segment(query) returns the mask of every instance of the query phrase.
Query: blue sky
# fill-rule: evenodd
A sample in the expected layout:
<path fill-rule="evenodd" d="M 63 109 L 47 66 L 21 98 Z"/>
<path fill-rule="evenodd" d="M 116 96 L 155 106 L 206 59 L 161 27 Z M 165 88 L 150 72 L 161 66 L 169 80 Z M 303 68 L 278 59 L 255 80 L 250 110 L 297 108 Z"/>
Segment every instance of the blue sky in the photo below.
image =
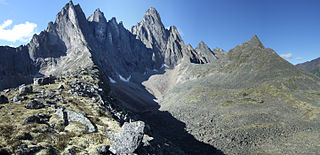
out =
<path fill-rule="evenodd" d="M 283 56 L 290 62 L 294 64 L 314 59 L 320 56 L 320 0 L 89 0 L 74 0 L 75 5 L 79 2 L 87 17 L 94 12 L 95 8 L 100 8 L 105 14 L 106 18 L 116 17 L 118 21 L 123 21 L 125 26 L 129 29 L 141 20 L 146 10 L 151 7 L 155 7 L 159 12 L 163 22 L 166 27 L 174 25 L 178 28 L 181 35 L 186 44 L 190 43 L 195 48 L 200 41 L 204 41 L 211 48 L 219 47 L 227 51 L 239 44 L 248 40 L 256 33 L 265 46 L 274 49 L 278 54 Z M 16 46 L 22 44 L 26 44 L 32 35 L 46 29 L 48 22 L 55 20 L 56 15 L 69 0 L 56 0 L 52 1 L 48 0 L 0 0 L 0 45 L 11 45 Z"/>

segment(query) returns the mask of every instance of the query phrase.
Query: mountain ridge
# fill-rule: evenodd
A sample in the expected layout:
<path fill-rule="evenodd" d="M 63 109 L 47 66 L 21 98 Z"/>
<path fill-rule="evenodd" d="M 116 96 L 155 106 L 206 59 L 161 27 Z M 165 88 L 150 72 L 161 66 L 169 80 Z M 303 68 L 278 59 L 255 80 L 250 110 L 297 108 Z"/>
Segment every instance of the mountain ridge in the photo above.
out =
<path fill-rule="evenodd" d="M 320 77 L 320 58 L 316 58 L 316 59 L 302 63 L 295 65 L 299 68 L 305 71 L 310 72 Z"/>

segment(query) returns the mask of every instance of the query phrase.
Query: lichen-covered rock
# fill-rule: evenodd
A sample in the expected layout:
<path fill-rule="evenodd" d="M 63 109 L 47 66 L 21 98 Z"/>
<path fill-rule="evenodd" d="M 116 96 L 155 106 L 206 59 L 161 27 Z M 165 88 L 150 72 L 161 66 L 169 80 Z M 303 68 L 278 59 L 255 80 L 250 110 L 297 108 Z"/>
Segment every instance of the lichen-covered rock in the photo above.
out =
<path fill-rule="evenodd" d="M 114 142 L 113 143 L 109 150 L 114 153 L 117 154 L 123 155 L 126 154 L 133 154 L 133 153 L 140 145 L 143 138 L 144 132 L 145 123 L 141 121 L 137 121 L 135 122 L 127 123 L 127 122 L 123 125 L 119 133 L 117 133 L 112 136 L 111 136 Z"/>

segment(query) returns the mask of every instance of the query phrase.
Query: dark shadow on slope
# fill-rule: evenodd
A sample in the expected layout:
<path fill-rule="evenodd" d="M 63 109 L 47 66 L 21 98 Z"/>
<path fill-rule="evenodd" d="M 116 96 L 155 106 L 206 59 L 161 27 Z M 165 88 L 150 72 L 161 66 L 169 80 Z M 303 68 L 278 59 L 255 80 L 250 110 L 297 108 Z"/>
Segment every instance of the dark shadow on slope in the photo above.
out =
<path fill-rule="evenodd" d="M 192 154 L 199 155 L 199 154 L 204 155 L 208 154 L 209 155 L 221 155 L 225 154 L 221 151 L 208 144 L 199 141 L 192 135 L 188 133 L 185 129 L 186 125 L 182 122 L 173 117 L 169 112 L 156 110 L 157 111 L 149 112 L 141 114 L 142 119 L 150 125 L 153 132 L 167 139 L 172 142 L 176 145 L 180 147 L 184 152 L 188 154 Z"/>
<path fill-rule="evenodd" d="M 129 82 L 130 83 L 122 82 L 118 82 L 115 84 L 110 84 L 110 86 L 112 93 L 122 105 L 139 115 L 141 120 L 145 122 L 150 125 L 152 133 L 160 136 L 168 140 L 183 150 L 186 154 L 199 154 L 203 155 L 208 154 L 224 154 L 223 152 L 208 144 L 198 141 L 194 136 L 190 134 L 185 130 L 186 124 L 178 120 L 174 117 L 168 112 L 159 110 L 160 107 L 158 103 L 154 101 L 155 97 L 141 84 Z M 169 151 L 162 147 L 161 146 L 161 150 L 169 154 L 176 154 Z M 160 71 L 155 74 L 164 74 L 165 71 Z M 152 75 L 146 76 L 146 80 Z M 158 139 L 154 141 L 160 141 Z M 162 145 L 165 146 L 165 144 Z"/>
<path fill-rule="evenodd" d="M 199 154 L 203 155 L 208 154 L 208 155 L 217 154 L 224 154 L 223 152 L 210 145 L 197 140 L 194 136 L 190 134 L 185 130 L 186 124 L 173 117 L 168 111 L 159 111 L 160 105 L 154 101 L 155 96 L 150 93 L 146 88 L 146 87 L 141 84 L 130 82 L 118 82 L 114 84 L 110 83 L 110 87 L 112 92 L 112 96 L 115 96 L 117 100 L 123 106 L 127 108 L 140 116 L 137 119 L 145 122 L 150 125 L 153 135 L 157 135 L 164 138 L 168 140 L 183 150 L 186 154 Z M 165 142 L 164 142 L 159 139 L 154 140 L 160 142 L 158 141 L 165 143 L 159 148 L 167 154 L 176 154 L 173 152 L 169 152 L 163 146 L 166 146 Z M 166 71 L 161 70 L 155 74 L 162 74 Z M 146 80 L 152 75 L 146 76 Z"/>

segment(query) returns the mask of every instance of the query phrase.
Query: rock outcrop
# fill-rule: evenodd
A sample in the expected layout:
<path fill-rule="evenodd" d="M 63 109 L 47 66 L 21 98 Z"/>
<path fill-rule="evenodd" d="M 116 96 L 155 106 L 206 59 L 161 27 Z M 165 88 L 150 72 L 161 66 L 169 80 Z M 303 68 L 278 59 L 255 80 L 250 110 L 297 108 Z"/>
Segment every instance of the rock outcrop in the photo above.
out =
<path fill-rule="evenodd" d="M 123 155 L 126 154 L 133 154 L 135 150 L 139 147 L 142 141 L 144 134 L 145 123 L 141 121 L 136 121 L 138 122 L 124 123 L 124 124 L 121 128 L 120 132 L 113 135 L 112 136 L 112 140 L 113 138 L 114 142 L 110 148 L 109 150 L 115 154 Z"/>
<path fill-rule="evenodd" d="M 61 118 L 64 119 L 66 125 L 67 125 L 72 122 L 76 122 L 86 125 L 88 129 L 88 133 L 92 133 L 97 131 L 96 127 L 95 127 L 87 117 L 85 117 L 85 115 L 81 113 L 68 110 L 60 109 L 58 109 L 55 114 L 56 115 Z"/>
<path fill-rule="evenodd" d="M 9 103 L 9 102 L 8 98 L 4 95 L 0 95 L 0 104 L 4 104 Z"/>

